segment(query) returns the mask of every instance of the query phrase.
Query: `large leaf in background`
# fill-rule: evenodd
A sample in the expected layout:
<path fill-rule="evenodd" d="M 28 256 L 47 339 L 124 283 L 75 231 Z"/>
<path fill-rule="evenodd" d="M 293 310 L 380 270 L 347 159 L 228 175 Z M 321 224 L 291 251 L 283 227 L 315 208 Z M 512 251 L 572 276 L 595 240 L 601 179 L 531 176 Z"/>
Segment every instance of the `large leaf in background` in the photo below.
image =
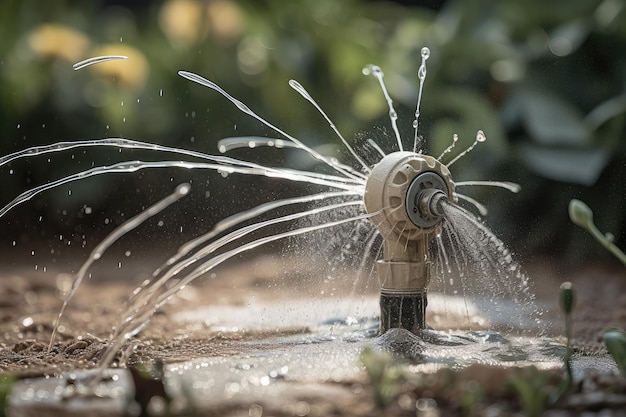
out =
<path fill-rule="evenodd" d="M 434 121 L 431 135 L 427 140 L 428 153 L 436 157 L 452 142 L 452 138 L 455 133 L 459 135 L 458 148 L 450 157 L 471 144 L 474 140 L 477 130 L 483 130 L 487 137 L 487 144 L 481 147 L 486 147 L 495 154 L 500 156 L 506 153 L 507 148 L 506 135 L 497 113 L 484 96 L 468 89 L 457 88 L 453 89 L 447 88 L 441 88 L 433 95 L 424 99 L 424 104 L 430 114 L 434 114 Z"/>
<path fill-rule="evenodd" d="M 556 148 L 550 148 L 528 144 L 523 144 L 518 147 L 520 157 L 524 160 L 525 164 L 544 177 L 554 180 L 581 184 L 589 186 L 594 184 L 607 164 L 609 159 L 607 152 L 601 149 L 579 148 L 581 149 L 571 148 L 562 149 Z"/>
<path fill-rule="evenodd" d="M 590 144 L 591 133 L 587 125 L 583 122 L 584 118 L 581 112 L 568 102 L 556 96 L 543 92 L 532 90 L 526 90 L 519 93 L 518 98 L 523 123 L 534 142 L 551 146 L 558 145 L 581 146 Z"/>

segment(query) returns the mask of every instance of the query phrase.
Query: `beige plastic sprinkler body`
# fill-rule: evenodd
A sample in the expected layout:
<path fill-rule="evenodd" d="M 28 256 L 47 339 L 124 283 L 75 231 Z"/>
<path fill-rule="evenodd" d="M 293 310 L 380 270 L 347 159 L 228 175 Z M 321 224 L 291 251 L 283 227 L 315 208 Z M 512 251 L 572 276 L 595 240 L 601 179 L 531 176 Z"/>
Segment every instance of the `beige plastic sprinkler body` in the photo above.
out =
<path fill-rule="evenodd" d="M 454 192 L 454 185 L 447 167 L 431 156 L 410 152 L 395 152 L 384 157 L 373 169 L 367 181 L 364 201 L 367 212 L 373 214 L 372 221 L 384 238 L 384 257 L 376 263 L 381 288 L 380 303 L 381 312 L 380 325 L 380 334 L 384 333 L 391 328 L 404 328 L 414 333 L 425 327 L 425 315 L 427 303 L 427 289 L 430 279 L 430 266 L 427 255 L 431 240 L 441 232 L 443 216 L 443 204 L 457 201 Z"/>

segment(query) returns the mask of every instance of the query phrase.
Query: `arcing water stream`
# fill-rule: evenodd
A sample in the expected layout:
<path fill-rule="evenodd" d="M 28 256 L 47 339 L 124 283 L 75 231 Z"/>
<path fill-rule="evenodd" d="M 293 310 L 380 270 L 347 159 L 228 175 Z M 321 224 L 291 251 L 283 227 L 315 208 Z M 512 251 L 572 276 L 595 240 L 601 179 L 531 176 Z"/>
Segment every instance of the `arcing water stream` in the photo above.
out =
<path fill-rule="evenodd" d="M 405 147 L 397 126 L 398 117 L 384 83 L 381 69 L 372 65 L 363 71 L 377 78 L 388 104 L 390 121 L 396 138 L 390 143 L 370 143 L 381 156 L 381 162 L 372 166 L 346 140 L 304 87 L 292 80 L 289 85 L 317 109 L 352 157 L 352 162 L 346 163 L 324 155 L 267 121 L 216 84 L 194 73 L 179 71 L 180 76 L 218 92 L 243 112 L 278 133 L 283 139 L 251 138 L 230 138 L 219 143 L 223 152 L 241 146 L 255 147 L 266 146 L 297 148 L 325 166 L 325 170 L 311 171 L 261 165 L 254 162 L 121 138 L 111 138 L 58 143 L 28 149 L 0 158 L 0 167 L 21 158 L 31 158 L 81 147 L 106 147 L 140 149 L 179 156 L 185 160 L 127 161 L 91 168 L 25 191 L 0 210 L 0 217 L 15 207 L 54 187 L 93 176 L 158 168 L 212 169 L 225 175 L 241 174 L 309 184 L 318 192 L 269 202 L 226 218 L 209 230 L 183 245 L 170 257 L 132 294 L 99 362 L 94 385 L 102 379 L 125 343 L 140 332 L 156 312 L 188 285 L 230 259 L 267 243 L 328 229 L 358 226 L 359 232 L 348 236 L 367 236 L 363 240 L 351 238 L 351 243 L 367 253 L 359 255 L 362 266 L 384 248 L 384 255 L 379 267 L 382 313 L 370 307 L 361 310 L 363 317 L 347 321 L 351 314 L 333 309 L 333 315 L 315 323 L 315 331 L 310 335 L 296 338 L 285 337 L 271 343 L 274 353 L 267 354 L 265 349 L 250 350 L 251 359 L 199 359 L 200 368 L 193 364 L 169 366 L 167 373 L 175 390 L 185 390 L 176 375 L 188 366 L 210 370 L 213 382 L 198 389 L 199 395 L 250 392 L 255 387 L 264 387 L 289 371 L 290 377 L 300 381 L 341 379 L 340 370 L 352 376 L 359 372 L 358 353 L 376 332 L 376 324 L 366 317 L 381 315 L 379 346 L 401 352 L 420 362 L 464 366 L 471 363 L 538 362 L 555 363 L 552 342 L 538 343 L 529 348 L 526 339 L 489 332 L 474 332 L 453 335 L 429 331 L 424 324 L 426 308 L 426 288 L 447 288 L 447 294 L 430 296 L 428 306 L 443 315 L 438 302 L 458 306 L 468 316 L 483 315 L 492 319 L 490 326 L 495 329 L 537 329 L 537 311 L 527 279 L 504 244 L 472 213 L 457 204 L 461 199 L 485 214 L 484 206 L 455 189 L 466 186 L 496 186 L 516 193 L 520 187 L 509 182 L 486 181 L 453 182 L 448 167 L 487 138 L 480 130 L 473 144 L 446 163 L 441 161 L 452 152 L 458 138 L 437 158 L 425 155 L 419 129 L 421 95 L 430 50 L 423 48 L 421 65 L 418 72 L 420 85 L 411 146 Z M 92 265 L 118 238 L 189 192 L 189 185 L 182 185 L 175 193 L 118 227 L 95 249 L 75 277 L 55 326 L 50 343 L 51 349 L 65 307 Z M 289 317 L 298 317 L 298 306 L 289 314 L 271 303 L 262 309 L 265 320 L 280 322 L 282 326 L 290 327 Z M 408 297 L 419 302 L 408 314 L 419 317 L 405 321 L 406 306 L 389 298 Z M 380 190 L 370 188 L 385 163 L 391 166 L 381 177 Z M 107 57 L 80 62 L 79 68 L 103 62 Z M 229 317 L 257 316 L 244 310 L 229 313 Z M 323 311 L 329 304 L 316 299 L 314 308 Z M 329 327 L 324 324 L 338 315 L 345 318 Z M 254 327 L 254 323 L 242 324 L 240 319 L 235 328 Z M 327 359 L 327 367 L 319 367 L 319 355 Z M 275 225 L 286 225 L 282 232 L 274 232 Z M 210 314 L 220 317 L 224 313 L 218 308 Z M 408 282 L 418 275 L 419 284 Z M 318 369 L 306 375 L 302 369 Z M 319 218 L 325 220 L 316 224 L 310 220 Z M 197 382 L 207 376 L 196 374 Z M 240 369 L 235 378 L 232 369 Z M 388 176 L 393 184 L 385 184 Z"/>

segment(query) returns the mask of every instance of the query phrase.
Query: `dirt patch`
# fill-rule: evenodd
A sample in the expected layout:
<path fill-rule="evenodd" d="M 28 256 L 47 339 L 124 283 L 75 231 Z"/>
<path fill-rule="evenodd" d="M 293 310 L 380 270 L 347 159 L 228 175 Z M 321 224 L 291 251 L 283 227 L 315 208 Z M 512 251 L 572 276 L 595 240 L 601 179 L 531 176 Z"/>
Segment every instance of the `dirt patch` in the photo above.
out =
<path fill-rule="evenodd" d="M 0 281 L 0 371 L 24 378 L 47 375 L 54 376 L 66 371 L 96 367 L 107 345 L 106 341 L 120 318 L 122 307 L 137 285 L 115 279 L 85 282 L 72 301 L 62 322 L 57 339 L 48 351 L 48 345 L 54 320 L 60 308 L 63 291 L 67 289 L 68 275 L 12 269 L 2 274 Z M 183 311 L 211 305 L 245 306 L 251 298 L 269 300 L 273 302 L 327 290 L 305 280 L 293 279 L 277 288 L 275 282 L 277 260 L 263 259 L 219 272 L 219 279 L 208 279 L 196 286 L 188 287 L 157 313 L 136 339 L 126 344 L 117 359 L 129 365 L 180 362 L 199 358 L 243 355 L 247 349 L 272 349 L 271 344 L 256 343 L 272 337 L 306 334 L 310 331 L 306 326 L 234 333 L 216 331 L 209 323 L 173 321 L 173 316 Z M 516 377 L 515 371 L 482 366 L 474 366 L 462 371 L 445 370 L 423 380 L 410 379 L 404 383 L 395 401 L 385 407 L 385 415 L 415 415 L 416 407 L 429 407 L 428 399 L 436 400 L 438 412 L 459 415 L 465 412 L 459 401 L 469 401 L 472 387 L 481 383 L 480 397 L 475 405 L 476 415 L 488 415 L 493 405 L 515 403 L 515 407 L 523 407 L 513 398 L 515 391 L 505 382 Z M 626 316 L 626 277 L 623 271 L 592 267 L 571 278 L 579 296 L 574 315 L 575 343 L 579 353 L 597 355 L 605 352 L 601 340 L 602 331 L 609 326 L 623 327 Z M 351 381 L 331 382 L 309 386 L 299 383 L 277 385 L 293 394 L 291 398 L 307 398 L 284 405 L 266 405 L 265 412 L 273 411 L 277 415 L 292 415 L 301 407 L 331 415 L 381 415 L 381 411 L 375 407 L 375 391 L 363 377 Z M 622 377 L 589 374 L 574 394 L 557 408 L 564 410 L 589 410 L 595 407 L 616 409 L 623 399 L 610 397 L 610 391 L 624 386 Z M 226 401 L 212 411 L 221 410 L 226 415 L 247 414 L 253 405 Z M 546 278 L 552 280 L 539 286 L 539 299 L 553 299 L 556 305 L 559 278 Z M 557 330 L 562 319 L 555 306 L 550 314 Z M 556 386 L 559 374 L 546 376 L 545 384 Z M 535 375 L 523 375 L 518 378 L 540 378 Z M 349 292 L 352 288 L 334 289 Z"/>
<path fill-rule="evenodd" d="M 23 270 L 2 273 L 0 284 L 0 370 L 24 377 L 58 374 L 63 371 L 95 367 L 106 348 L 106 342 L 121 317 L 128 298 L 138 286 L 117 280 L 93 282 L 85 280 L 70 303 L 61 321 L 55 341 L 48 350 L 53 324 L 61 306 L 64 290 L 68 290 L 71 277 L 65 274 L 45 273 Z M 215 332 L 208 323 L 183 323 L 171 319 L 173 315 L 184 310 L 192 310 L 209 305 L 243 305 L 251 299 L 265 299 L 276 297 L 276 291 L 273 287 L 270 260 L 258 260 L 245 266 L 220 272 L 220 279 L 208 279 L 200 285 L 187 287 L 159 311 L 136 339 L 126 344 L 119 355 L 130 365 L 155 361 L 176 362 L 202 357 L 226 356 L 241 352 L 240 342 L 309 332 L 307 327 L 283 328 L 278 330 L 242 331 L 235 333 Z M 281 286 L 280 295 L 287 298 L 297 286 Z"/>

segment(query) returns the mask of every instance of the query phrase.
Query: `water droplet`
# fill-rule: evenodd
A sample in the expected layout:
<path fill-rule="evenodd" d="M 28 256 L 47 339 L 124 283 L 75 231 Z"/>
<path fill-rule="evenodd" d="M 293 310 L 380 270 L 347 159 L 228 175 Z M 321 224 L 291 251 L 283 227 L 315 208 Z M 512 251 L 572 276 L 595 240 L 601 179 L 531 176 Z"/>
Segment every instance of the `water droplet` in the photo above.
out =
<path fill-rule="evenodd" d="M 478 130 L 476 136 L 476 141 L 479 142 L 484 142 L 486 141 L 486 137 L 483 131 L 482 130 Z"/>
<path fill-rule="evenodd" d="M 163 95 L 163 89 L 160 89 L 159 95 L 162 97 Z"/>
<path fill-rule="evenodd" d="M 176 192 L 180 195 L 187 195 L 189 192 L 191 187 L 190 184 L 186 183 L 182 183 L 184 184 L 180 184 L 176 189 Z"/>
<path fill-rule="evenodd" d="M 423 65 L 419 68 L 418 72 L 418 76 L 419 80 L 424 81 L 426 77 L 427 73 L 427 70 L 425 66 Z"/>
<path fill-rule="evenodd" d="M 421 57 L 425 60 L 429 58 L 430 54 L 430 49 L 427 47 L 423 47 L 421 50 Z"/>

